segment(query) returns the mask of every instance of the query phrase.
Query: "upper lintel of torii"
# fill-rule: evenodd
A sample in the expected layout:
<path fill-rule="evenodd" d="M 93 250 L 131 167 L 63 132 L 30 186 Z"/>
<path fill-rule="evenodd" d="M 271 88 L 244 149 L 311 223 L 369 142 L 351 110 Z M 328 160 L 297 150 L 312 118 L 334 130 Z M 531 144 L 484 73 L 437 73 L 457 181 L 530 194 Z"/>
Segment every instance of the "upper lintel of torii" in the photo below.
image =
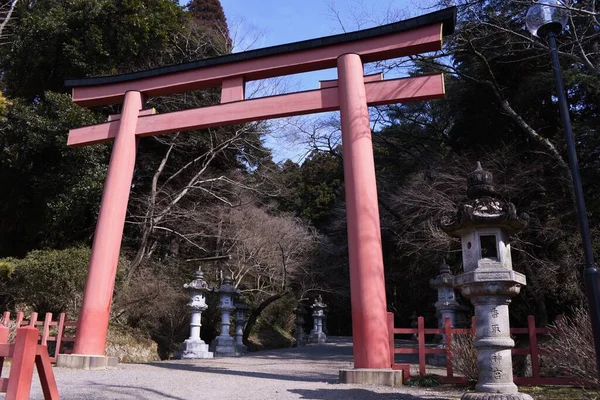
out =
<path fill-rule="evenodd" d="M 246 81 L 261 79 L 336 67 L 336 58 L 345 53 L 358 53 L 364 62 L 369 62 L 440 50 L 443 36 L 453 33 L 456 19 L 456 7 L 451 7 L 442 10 L 397 22 L 368 29 L 253 50 L 136 72 L 110 76 L 75 79 L 66 79 L 65 86 L 72 88 L 74 102 L 83 106 L 95 106 L 121 103 L 125 92 L 129 90 L 141 91 L 146 97 L 172 94 L 187 91 L 221 86 L 223 81 L 238 77 Z"/>
<path fill-rule="evenodd" d="M 206 128 L 297 115 L 338 110 L 340 105 L 337 80 L 321 81 L 320 89 L 246 100 L 244 90 L 247 81 L 274 77 L 336 67 L 338 57 L 349 53 L 358 54 L 363 62 L 370 62 L 440 50 L 442 46 L 442 37 L 453 32 L 456 18 L 456 8 L 452 7 L 425 15 L 369 29 L 234 54 L 148 70 L 112 76 L 66 80 L 65 85 L 73 88 L 73 102 L 83 106 L 96 106 L 121 103 L 127 91 L 139 91 L 145 98 L 221 86 L 221 104 L 217 105 L 157 115 L 152 110 L 142 110 L 138 115 L 135 133 L 138 137 Z M 367 105 L 376 105 L 443 98 L 445 91 L 442 74 L 387 80 L 383 80 L 381 73 L 364 77 Z M 68 146 L 81 146 L 113 140 L 118 131 L 120 116 L 114 115 L 106 123 L 69 130 Z"/>

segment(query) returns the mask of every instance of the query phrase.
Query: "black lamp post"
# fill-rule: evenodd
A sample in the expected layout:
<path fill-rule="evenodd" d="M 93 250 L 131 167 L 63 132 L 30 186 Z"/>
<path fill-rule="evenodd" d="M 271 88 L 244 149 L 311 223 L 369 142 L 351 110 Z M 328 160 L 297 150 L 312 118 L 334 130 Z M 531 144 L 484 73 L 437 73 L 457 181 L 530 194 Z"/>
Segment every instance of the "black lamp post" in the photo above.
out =
<path fill-rule="evenodd" d="M 596 353 L 596 363 L 598 372 L 600 375 L 600 274 L 595 265 L 582 187 L 567 101 L 559 62 L 556 35 L 562 31 L 568 20 L 568 11 L 562 0 L 541 0 L 532 6 L 528 11 L 526 17 L 527 28 L 533 35 L 547 39 L 551 54 L 556 82 L 560 113 L 564 128 L 567 145 L 569 162 L 572 178 L 580 232 L 582 238 L 585 263 L 584 278 Z"/>

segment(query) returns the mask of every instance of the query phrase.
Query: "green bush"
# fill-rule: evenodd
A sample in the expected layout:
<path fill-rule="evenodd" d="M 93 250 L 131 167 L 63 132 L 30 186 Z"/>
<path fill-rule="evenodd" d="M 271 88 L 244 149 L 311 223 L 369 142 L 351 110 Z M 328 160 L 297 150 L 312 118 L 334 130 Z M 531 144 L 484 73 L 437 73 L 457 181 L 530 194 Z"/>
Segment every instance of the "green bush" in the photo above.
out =
<path fill-rule="evenodd" d="M 22 259 L 0 259 L 0 280 L 2 284 L 4 307 L 10 309 L 16 306 L 25 307 L 42 314 L 48 312 L 56 313 L 65 312 L 73 318 L 78 315 L 86 280 L 90 255 L 90 249 L 86 247 L 74 247 L 61 250 L 36 250 L 29 253 Z"/>

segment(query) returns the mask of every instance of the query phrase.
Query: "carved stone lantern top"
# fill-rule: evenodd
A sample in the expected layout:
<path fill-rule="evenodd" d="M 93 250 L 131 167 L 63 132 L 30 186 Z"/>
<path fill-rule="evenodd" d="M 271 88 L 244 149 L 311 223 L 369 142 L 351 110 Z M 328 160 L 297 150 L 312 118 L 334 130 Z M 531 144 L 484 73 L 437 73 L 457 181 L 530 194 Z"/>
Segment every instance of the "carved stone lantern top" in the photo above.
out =
<path fill-rule="evenodd" d="M 233 285 L 233 281 L 231 276 L 227 274 L 224 278 L 222 283 L 219 288 L 215 289 L 215 292 L 223 294 L 228 294 L 235 295 L 233 294 L 238 294 L 241 292 Z"/>
<path fill-rule="evenodd" d="M 184 284 L 183 287 L 190 291 L 209 292 L 213 290 L 204 279 L 204 274 L 199 267 L 195 274 L 195 278 L 192 282 Z"/>
<path fill-rule="evenodd" d="M 430 280 L 430 286 L 435 289 L 443 287 L 453 287 L 453 283 L 454 275 L 451 273 L 450 268 L 445 259 L 440 266 L 440 274 L 433 279 Z"/>
<path fill-rule="evenodd" d="M 496 227 L 501 229 L 510 235 L 517 233 L 527 225 L 528 214 L 517 215 L 516 207 L 511 202 L 505 202 L 494 188 L 492 174 L 484 170 L 479 161 L 476 168 L 467 179 L 467 200 L 460 204 L 454 214 L 450 216 L 444 216 L 441 221 L 441 228 L 449 235 L 459 237 L 466 231 L 475 228 Z"/>
<path fill-rule="evenodd" d="M 327 305 L 324 303 L 321 295 L 319 295 L 315 300 L 311 307 L 314 308 L 319 308 L 323 309 L 327 308 Z"/>

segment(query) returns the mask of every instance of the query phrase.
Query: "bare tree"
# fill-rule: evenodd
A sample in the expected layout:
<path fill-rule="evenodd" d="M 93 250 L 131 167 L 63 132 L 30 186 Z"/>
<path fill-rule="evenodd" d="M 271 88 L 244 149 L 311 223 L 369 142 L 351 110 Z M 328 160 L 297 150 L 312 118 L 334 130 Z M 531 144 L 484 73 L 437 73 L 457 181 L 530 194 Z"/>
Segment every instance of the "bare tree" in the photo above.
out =
<path fill-rule="evenodd" d="M 6 29 L 11 21 L 15 8 L 17 4 L 18 0 L 5 0 L 0 3 L 0 46 L 5 45 L 11 43 L 8 39 L 8 35 L 6 33 Z"/>

